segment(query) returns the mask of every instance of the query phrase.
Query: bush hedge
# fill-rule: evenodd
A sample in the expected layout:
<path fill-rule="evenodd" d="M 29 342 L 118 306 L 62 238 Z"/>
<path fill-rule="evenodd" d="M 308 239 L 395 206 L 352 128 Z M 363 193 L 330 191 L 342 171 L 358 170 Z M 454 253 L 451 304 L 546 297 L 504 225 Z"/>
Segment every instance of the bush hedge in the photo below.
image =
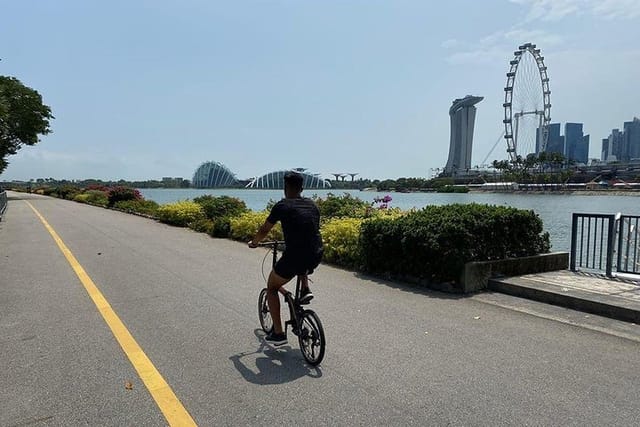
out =
<path fill-rule="evenodd" d="M 186 200 L 160 206 L 157 210 L 157 217 L 162 222 L 172 225 L 185 227 L 192 223 L 206 218 L 201 205 L 191 201 Z"/>
<path fill-rule="evenodd" d="M 247 241 L 253 237 L 261 226 L 265 221 L 269 213 L 265 211 L 260 212 L 248 212 L 244 213 L 239 216 L 230 219 L 230 237 L 236 240 Z M 267 237 L 268 240 L 282 240 L 283 236 L 280 223 L 277 223 L 272 229 Z"/>
<path fill-rule="evenodd" d="M 203 217 L 191 222 L 188 226 L 195 231 L 210 234 L 212 234 L 213 225 L 213 221 L 207 218 Z"/>
<path fill-rule="evenodd" d="M 109 189 L 108 194 L 108 206 L 112 207 L 118 202 L 122 201 L 139 200 L 143 199 L 140 193 L 137 189 L 122 186 L 118 186 Z"/>
<path fill-rule="evenodd" d="M 96 190 L 93 190 L 82 193 L 76 194 L 72 199 L 77 202 L 90 204 L 104 207 L 107 206 L 108 202 L 107 194 L 104 192 Z"/>
<path fill-rule="evenodd" d="M 57 195 L 57 197 L 70 200 L 74 200 L 75 196 L 82 192 L 80 188 L 70 185 L 62 185 L 64 186 L 57 187 L 51 195 Z"/>
<path fill-rule="evenodd" d="M 341 196 L 337 196 L 331 193 L 328 193 L 326 198 L 324 199 L 317 197 L 313 198 L 319 209 L 321 218 L 347 217 L 354 218 L 364 218 L 371 209 L 371 204 L 364 201 L 347 193 Z"/>
<path fill-rule="evenodd" d="M 527 256 L 549 252 L 550 246 L 548 233 L 543 232 L 542 221 L 534 212 L 509 207 L 472 204 L 455 204 L 444 206 L 430 206 L 398 218 L 374 218 L 363 223 L 360 242 L 362 261 L 365 270 L 372 273 L 423 279 L 433 283 L 453 281 L 457 280 L 466 262 L 481 261 Z"/>
<path fill-rule="evenodd" d="M 129 212 L 130 212 L 156 217 L 159 206 L 157 202 L 150 200 L 127 200 L 123 201 L 119 201 L 114 204 L 114 208 Z"/>
<path fill-rule="evenodd" d="M 209 195 L 205 195 L 196 198 L 192 201 L 201 205 L 207 218 L 214 220 L 218 218 L 238 216 L 241 214 L 249 211 L 244 201 L 237 198 L 226 196 L 220 196 L 216 197 Z"/>
<path fill-rule="evenodd" d="M 323 260 L 330 263 L 351 267 L 359 267 L 361 260 L 359 241 L 361 226 L 363 220 L 358 218 L 330 218 L 322 224 L 321 231 L 324 247 L 324 251 Z"/>
<path fill-rule="evenodd" d="M 206 231 L 203 231 L 214 237 L 220 237 L 225 238 L 230 236 L 231 230 L 230 222 L 232 217 L 237 217 L 249 211 L 244 201 L 234 197 L 226 196 L 220 196 L 216 197 L 209 195 L 204 195 L 194 199 L 194 202 L 202 206 L 204 212 L 207 218 L 210 222 L 206 224 Z"/>

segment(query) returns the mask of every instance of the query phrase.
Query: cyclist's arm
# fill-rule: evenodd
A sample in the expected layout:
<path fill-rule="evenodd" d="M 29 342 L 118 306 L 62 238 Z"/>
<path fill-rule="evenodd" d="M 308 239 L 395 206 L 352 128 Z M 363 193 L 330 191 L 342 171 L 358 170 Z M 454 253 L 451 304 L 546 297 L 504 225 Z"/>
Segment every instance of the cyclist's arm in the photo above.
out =
<path fill-rule="evenodd" d="M 265 239 L 271 229 L 273 228 L 274 224 L 268 221 L 265 221 L 251 241 L 249 242 L 249 246 L 252 247 L 257 247 L 258 243 Z"/>

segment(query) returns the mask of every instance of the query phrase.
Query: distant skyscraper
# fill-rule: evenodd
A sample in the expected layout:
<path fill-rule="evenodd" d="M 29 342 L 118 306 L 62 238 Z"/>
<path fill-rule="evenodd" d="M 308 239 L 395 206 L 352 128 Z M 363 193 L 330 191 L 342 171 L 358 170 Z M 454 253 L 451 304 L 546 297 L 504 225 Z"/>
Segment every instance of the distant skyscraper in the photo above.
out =
<path fill-rule="evenodd" d="M 449 111 L 451 127 L 449 156 L 444 172 L 455 175 L 457 171 L 469 169 L 471 166 L 472 147 L 476 109 L 475 105 L 484 99 L 480 97 L 469 95 L 461 99 L 455 99 Z"/>
<path fill-rule="evenodd" d="M 564 138 L 565 142 L 565 147 L 564 154 L 567 160 L 582 163 L 586 163 L 588 159 L 588 137 L 586 141 L 586 157 L 584 154 L 584 149 L 585 139 L 583 133 L 583 123 L 566 123 L 565 126 Z"/>
<path fill-rule="evenodd" d="M 608 155 L 605 161 L 616 161 L 620 160 L 623 138 L 623 133 L 618 129 L 613 129 L 612 132 L 607 139 L 608 139 Z"/>
<path fill-rule="evenodd" d="M 554 152 L 557 153 L 564 154 L 565 150 L 564 147 L 565 143 L 565 138 L 561 134 L 561 123 L 553 123 L 548 126 L 548 135 L 547 146 L 545 151 L 550 153 Z M 536 147 L 536 151 L 540 152 L 539 147 Z M 536 140 L 539 141 L 539 138 Z"/>
<path fill-rule="evenodd" d="M 590 135 L 584 135 L 580 141 L 578 142 L 574 151 L 575 158 L 573 160 L 579 163 L 587 164 L 589 159 L 589 149 Z"/>
<path fill-rule="evenodd" d="M 609 152 L 609 139 L 605 137 L 602 141 L 601 157 L 600 160 L 602 161 L 606 161 L 608 160 Z"/>
<path fill-rule="evenodd" d="M 622 146 L 623 152 L 623 158 L 620 160 L 627 161 L 634 159 L 640 159 L 640 119 L 634 117 L 633 121 L 628 122 L 624 122 L 624 129 Z"/>

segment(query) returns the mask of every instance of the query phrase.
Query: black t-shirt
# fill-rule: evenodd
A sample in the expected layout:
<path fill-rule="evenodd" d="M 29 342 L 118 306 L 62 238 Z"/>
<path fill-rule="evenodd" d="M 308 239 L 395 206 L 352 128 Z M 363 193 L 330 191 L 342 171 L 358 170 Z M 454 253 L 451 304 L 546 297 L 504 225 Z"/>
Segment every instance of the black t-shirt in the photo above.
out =
<path fill-rule="evenodd" d="M 281 221 L 285 242 L 287 255 L 299 257 L 314 257 L 322 248 L 322 241 L 319 230 L 320 226 L 320 216 L 318 208 L 310 198 L 301 198 L 292 199 L 284 198 L 274 205 L 267 219 L 270 223 L 275 224 L 277 221 Z"/>

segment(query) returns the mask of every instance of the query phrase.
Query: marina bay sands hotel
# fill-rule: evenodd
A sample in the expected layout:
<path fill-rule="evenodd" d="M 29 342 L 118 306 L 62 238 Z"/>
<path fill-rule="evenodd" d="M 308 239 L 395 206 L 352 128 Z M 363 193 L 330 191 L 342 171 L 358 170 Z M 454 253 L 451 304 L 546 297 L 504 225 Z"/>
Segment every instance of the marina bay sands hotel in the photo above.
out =
<path fill-rule="evenodd" d="M 475 105 L 484 99 L 483 97 L 473 96 L 469 95 L 460 99 L 455 99 L 449 111 L 451 126 L 450 143 L 450 147 L 448 159 L 444 172 L 447 176 L 454 176 L 460 173 L 464 174 L 471 166 L 472 148 L 476 109 Z"/>

